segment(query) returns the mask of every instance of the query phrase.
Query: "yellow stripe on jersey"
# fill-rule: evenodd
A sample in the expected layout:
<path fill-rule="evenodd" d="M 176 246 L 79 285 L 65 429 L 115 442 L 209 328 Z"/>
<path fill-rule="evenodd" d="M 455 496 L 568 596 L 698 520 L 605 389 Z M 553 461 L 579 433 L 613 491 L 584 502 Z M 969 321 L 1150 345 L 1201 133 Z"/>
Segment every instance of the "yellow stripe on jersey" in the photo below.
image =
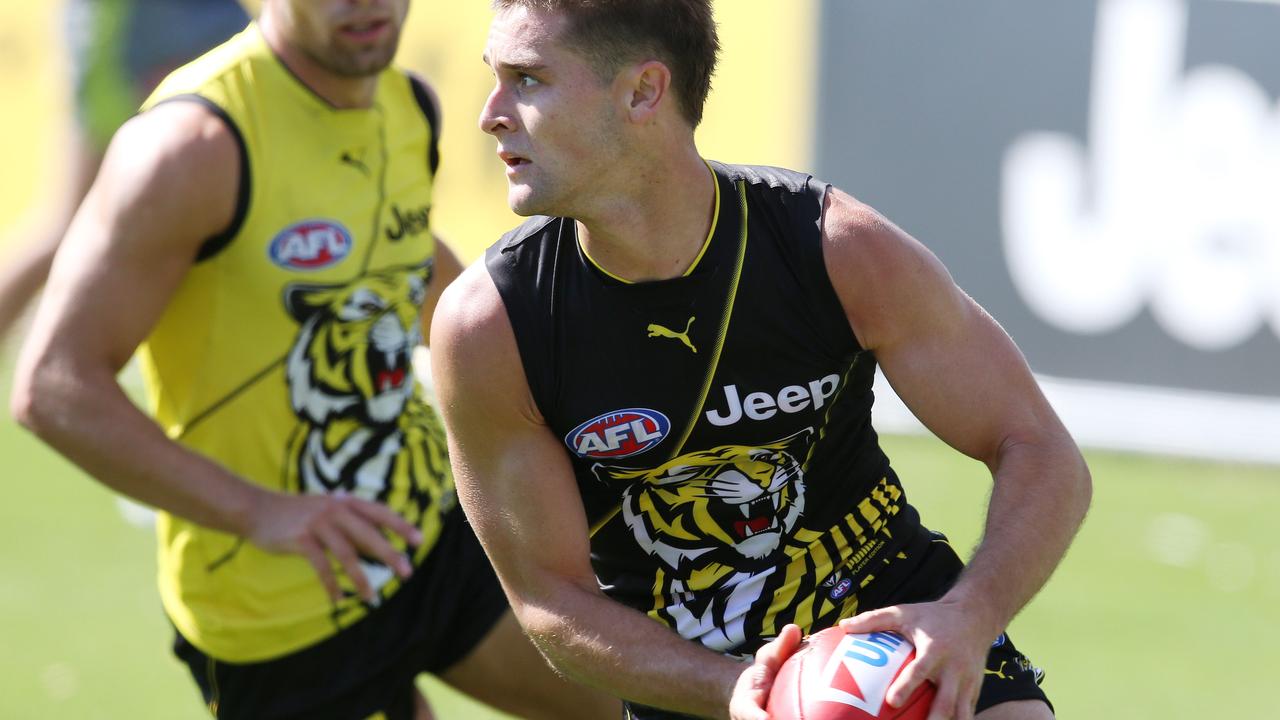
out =
<path fill-rule="evenodd" d="M 719 326 L 709 365 L 699 397 L 693 406 L 694 410 L 678 442 L 674 446 L 670 457 L 678 457 L 704 410 L 706 399 L 714 379 L 729 327 L 743 267 L 748 239 L 748 211 L 745 183 L 738 181 L 737 185 L 740 205 L 740 231 L 734 268 L 731 276 L 723 314 Z M 622 505 L 618 505 L 608 512 L 603 514 L 589 529 L 589 536 L 594 537 L 596 533 L 617 517 L 622 510 Z M 716 219 L 712 224 L 711 232 L 715 231 L 720 210 L 719 191 L 719 183 L 717 179 L 716 186 Z"/>
<path fill-rule="evenodd" d="M 718 330 L 708 369 L 699 399 L 694 405 L 695 410 L 687 423 L 683 434 L 673 448 L 671 454 L 674 458 L 681 453 L 700 416 L 704 412 L 706 400 L 716 374 L 731 320 L 745 258 L 748 241 L 748 207 L 745 182 L 740 180 L 736 183 L 738 191 L 740 207 L 740 233 L 738 249 L 733 273 L 729 280 L 729 288 L 724 311 Z"/>

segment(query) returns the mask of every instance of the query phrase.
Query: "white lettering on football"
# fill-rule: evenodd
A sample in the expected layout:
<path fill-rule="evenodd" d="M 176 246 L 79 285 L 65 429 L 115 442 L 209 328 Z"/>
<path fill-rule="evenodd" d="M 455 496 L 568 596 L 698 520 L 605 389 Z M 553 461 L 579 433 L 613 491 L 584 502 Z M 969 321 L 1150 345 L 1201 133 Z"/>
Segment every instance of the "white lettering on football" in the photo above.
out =
<path fill-rule="evenodd" d="M 889 686 L 898 673 L 911 656 L 914 648 L 898 636 L 888 633 L 852 634 L 842 639 L 828 660 L 823 672 L 823 685 L 817 694 L 821 700 L 855 707 L 877 718 L 884 704 Z"/>

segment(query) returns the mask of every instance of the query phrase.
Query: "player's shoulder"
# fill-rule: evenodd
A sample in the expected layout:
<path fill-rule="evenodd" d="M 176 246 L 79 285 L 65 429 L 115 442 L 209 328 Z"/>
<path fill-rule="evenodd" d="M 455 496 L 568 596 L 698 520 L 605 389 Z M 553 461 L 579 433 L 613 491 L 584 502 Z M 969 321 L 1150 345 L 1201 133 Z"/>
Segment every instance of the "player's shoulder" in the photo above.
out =
<path fill-rule="evenodd" d="M 523 378 L 520 356 L 512 324 L 505 305 L 482 260 L 471 264 L 442 294 L 432 318 L 430 343 L 433 367 L 439 379 L 465 387 L 476 402 L 479 382 L 483 389 L 480 394 L 487 396 L 504 388 L 516 378 Z M 519 394 L 515 389 L 508 388 L 510 393 Z"/>
<path fill-rule="evenodd" d="M 750 186 L 760 186 L 795 193 L 802 193 L 810 190 L 815 181 L 812 174 L 777 166 L 732 164 L 715 161 L 708 161 L 716 172 L 723 175 L 732 181 L 741 181 Z"/>
<path fill-rule="evenodd" d="M 928 298 L 939 297 L 939 290 L 953 284 L 945 268 L 925 246 L 870 205 L 838 189 L 834 189 L 828 194 L 822 225 L 823 258 L 830 278 L 862 346 L 874 350 L 909 322 L 905 319 L 913 308 L 929 307 Z"/>
<path fill-rule="evenodd" d="M 433 323 L 433 348 L 436 342 L 436 325 L 443 321 L 448 332 L 468 335 L 453 338 L 458 344 L 485 346 L 490 342 L 506 343 L 512 335 L 511 312 L 523 313 L 525 303 L 534 301 L 541 278 L 539 274 L 549 268 L 548 255 L 553 252 L 565 219 L 545 216 L 533 216 L 503 236 L 489 248 L 480 260 L 470 265 L 443 293 Z M 509 309 L 507 302 L 514 302 L 521 306 Z"/>
<path fill-rule="evenodd" d="M 221 232 L 231 224 L 237 212 L 242 162 L 237 138 L 231 128 L 207 108 L 199 104 L 174 102 L 160 105 L 129 120 L 119 129 L 109 144 L 94 186 L 109 206 L 121 213 L 145 211 L 148 222 L 163 224 L 168 228 L 181 227 L 173 236 L 185 235 L 201 242 Z"/>
<path fill-rule="evenodd" d="M 380 72 L 378 89 L 379 103 L 385 107 L 411 109 L 414 113 L 425 117 L 431 128 L 438 134 L 442 118 L 442 105 L 439 95 L 428 79 L 416 71 L 393 63 Z"/>
<path fill-rule="evenodd" d="M 427 79 L 415 71 L 398 66 L 392 66 L 383 72 L 404 85 L 418 108 L 429 118 L 434 126 L 440 124 L 441 104 L 438 93 Z"/>
<path fill-rule="evenodd" d="M 892 225 L 886 217 L 866 202 L 839 188 L 832 187 L 825 198 L 823 217 L 824 236 L 837 239 L 844 236 L 868 237 L 872 234 L 877 235 L 883 234 L 891 229 Z"/>
<path fill-rule="evenodd" d="M 508 232 L 486 250 L 484 265 L 501 296 L 512 305 L 511 313 L 527 319 L 526 307 L 539 304 L 541 299 L 556 286 L 556 268 L 560 261 L 561 240 L 574 237 L 573 221 L 566 218 L 533 215 L 519 226 Z"/>
<path fill-rule="evenodd" d="M 513 229 L 505 233 L 487 250 L 486 255 L 492 263 L 494 257 L 506 257 L 511 260 L 528 253 L 548 243 L 557 241 L 568 219 L 557 217 L 536 215 L 530 217 Z"/>
<path fill-rule="evenodd" d="M 822 217 L 822 234 L 825 250 L 834 259 L 843 259 L 860 267 L 874 267 L 875 263 L 863 262 L 878 258 L 886 260 L 918 244 L 915 240 L 869 204 L 834 186 L 826 195 Z"/>
<path fill-rule="evenodd" d="M 712 162 L 712 167 L 719 176 L 740 187 L 751 213 L 771 218 L 773 226 L 785 229 L 779 238 L 795 239 L 800 238 L 807 240 L 815 237 L 830 184 L 819 180 L 809 173 L 775 166 L 757 165 L 732 165 Z"/>
<path fill-rule="evenodd" d="M 508 334 L 510 326 L 502 299 L 482 260 L 471 264 L 451 283 L 443 291 L 433 316 L 431 345 L 434 351 L 441 340 L 451 346 L 477 347 L 483 346 L 505 327 Z"/>
<path fill-rule="evenodd" d="M 216 108 L 205 103 L 175 99 L 155 106 L 135 116 L 122 125 L 109 145 L 107 157 L 127 155 L 135 167 L 170 167 L 192 177 L 207 177 L 218 169 L 234 167 L 237 161 L 239 143 L 234 127 L 227 123 Z M 200 173 L 192 173 L 191 168 L 200 168 Z"/>

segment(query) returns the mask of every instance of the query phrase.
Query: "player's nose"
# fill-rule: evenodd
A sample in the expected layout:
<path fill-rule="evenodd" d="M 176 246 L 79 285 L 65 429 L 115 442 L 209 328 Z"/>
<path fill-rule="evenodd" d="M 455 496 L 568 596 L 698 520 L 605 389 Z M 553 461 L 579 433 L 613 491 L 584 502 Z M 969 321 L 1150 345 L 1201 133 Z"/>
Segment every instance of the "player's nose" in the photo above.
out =
<path fill-rule="evenodd" d="M 481 109 L 478 123 L 481 130 L 487 134 L 496 135 L 514 130 L 516 126 L 514 119 L 514 114 L 511 110 L 502 86 L 499 82 L 494 87 Z"/>

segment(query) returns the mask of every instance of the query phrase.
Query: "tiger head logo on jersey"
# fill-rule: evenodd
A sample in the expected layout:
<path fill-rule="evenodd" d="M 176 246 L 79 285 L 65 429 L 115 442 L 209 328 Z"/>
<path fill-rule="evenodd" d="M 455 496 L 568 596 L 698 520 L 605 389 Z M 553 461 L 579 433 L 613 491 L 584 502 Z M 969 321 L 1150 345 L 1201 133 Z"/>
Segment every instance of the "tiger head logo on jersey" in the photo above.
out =
<path fill-rule="evenodd" d="M 285 307 L 302 327 L 288 356 L 287 369 L 291 403 L 296 413 L 315 423 L 325 423 L 335 417 L 351 417 L 373 425 L 395 422 L 414 393 L 411 354 L 422 338 L 419 321 L 420 308 L 425 296 L 430 269 L 423 272 L 386 272 L 370 275 L 345 285 L 292 284 L 285 290 Z"/>
<path fill-rule="evenodd" d="M 443 429 L 430 407 L 417 395 L 411 364 L 412 350 L 421 343 L 420 314 L 431 272 L 431 265 L 371 273 L 343 285 L 296 283 L 284 289 L 284 306 L 300 326 L 285 365 L 290 405 L 300 424 L 288 449 L 289 486 L 302 493 L 346 492 L 361 498 L 383 502 L 417 527 L 454 503 Z M 376 589 L 394 590 L 394 572 L 377 561 L 361 558 L 361 566 Z M 348 586 L 348 599 L 335 608 L 335 618 L 357 607 L 360 601 Z"/>
<path fill-rule="evenodd" d="M 640 545 L 677 576 L 688 580 L 699 570 L 712 565 L 746 572 L 769 564 L 804 512 L 804 475 L 793 449 L 806 445 L 811 431 L 806 431 L 763 446 L 723 446 L 682 455 L 652 469 L 631 470 L 595 465 L 597 475 L 605 480 L 633 482 L 623 493 L 622 517 Z"/>

